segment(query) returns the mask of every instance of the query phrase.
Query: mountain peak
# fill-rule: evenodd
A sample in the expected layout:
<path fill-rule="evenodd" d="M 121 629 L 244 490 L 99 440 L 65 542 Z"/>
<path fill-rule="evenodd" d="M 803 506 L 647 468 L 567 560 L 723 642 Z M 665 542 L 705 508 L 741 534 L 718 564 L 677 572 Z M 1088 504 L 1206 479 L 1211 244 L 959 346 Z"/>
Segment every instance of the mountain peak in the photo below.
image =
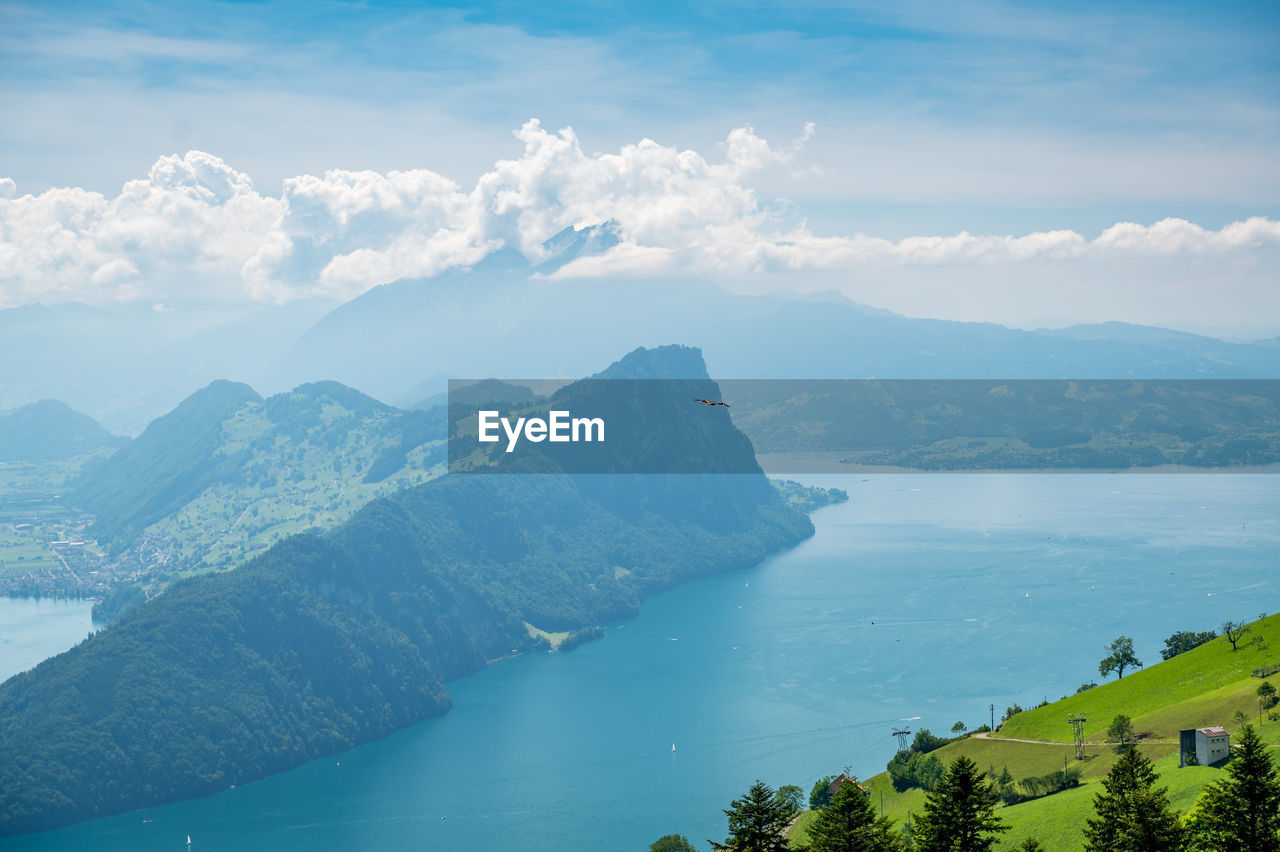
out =
<path fill-rule="evenodd" d="M 572 226 L 565 228 L 542 243 L 542 246 L 551 256 L 536 267 L 537 272 L 547 274 L 554 272 L 579 258 L 603 254 L 621 242 L 618 223 L 612 220 L 579 228 Z"/>
<path fill-rule="evenodd" d="M 299 385 L 289 392 L 273 396 L 268 403 L 288 398 L 321 401 L 327 398 L 352 411 L 366 413 L 391 410 L 391 407 L 377 399 L 338 381 L 330 380 L 323 380 Z"/>
<path fill-rule="evenodd" d="M 700 348 L 675 344 L 651 348 L 639 347 L 591 378 L 598 379 L 616 379 L 707 380 L 709 376 Z"/>
<path fill-rule="evenodd" d="M 110 434 L 89 416 L 75 411 L 63 402 L 51 399 L 46 399 L 0 414 L 0 461 L 40 461 L 61 459 L 105 447 L 116 447 L 126 441 Z"/>
<path fill-rule="evenodd" d="M 240 382 L 224 379 L 217 379 L 191 394 L 182 404 L 193 401 L 207 402 L 261 402 L 262 398 L 250 385 Z"/>

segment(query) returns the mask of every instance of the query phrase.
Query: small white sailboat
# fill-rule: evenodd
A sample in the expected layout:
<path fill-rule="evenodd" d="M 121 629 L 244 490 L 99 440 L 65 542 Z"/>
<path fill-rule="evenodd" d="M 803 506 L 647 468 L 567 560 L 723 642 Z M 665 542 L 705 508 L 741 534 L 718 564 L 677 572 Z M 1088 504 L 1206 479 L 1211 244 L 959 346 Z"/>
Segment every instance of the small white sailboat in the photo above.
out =
<path fill-rule="evenodd" d="M 674 753 L 676 752 L 676 746 L 673 742 L 671 750 L 673 754 Z"/>
<path fill-rule="evenodd" d="M 192 842 L 190 835 L 187 836 L 186 844 L 189 848 L 191 846 Z"/>

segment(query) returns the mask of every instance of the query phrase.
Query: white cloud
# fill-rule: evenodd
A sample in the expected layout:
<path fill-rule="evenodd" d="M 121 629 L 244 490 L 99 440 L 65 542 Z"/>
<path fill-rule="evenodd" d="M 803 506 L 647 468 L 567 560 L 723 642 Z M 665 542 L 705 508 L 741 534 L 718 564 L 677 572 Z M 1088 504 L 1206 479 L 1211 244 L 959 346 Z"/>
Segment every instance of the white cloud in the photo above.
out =
<path fill-rule="evenodd" d="M 556 273 L 557 277 L 820 270 L 837 271 L 1011 266 L 1025 271 L 1082 259 L 1123 262 L 1150 257 L 1209 256 L 1243 257 L 1280 246 L 1280 222 L 1258 217 L 1213 230 L 1177 218 L 1146 225 L 1119 222 L 1092 239 L 1069 229 L 1016 235 L 916 236 L 894 241 L 868 235 L 820 236 L 760 202 L 751 182 L 768 168 L 790 168 L 814 129 L 809 124 L 791 146 L 774 147 L 748 127 L 731 130 L 717 159 L 645 139 L 608 154 L 587 154 L 571 128 L 552 133 L 531 120 L 514 134 L 524 148 L 516 159 L 498 161 L 468 189 L 432 171 L 330 171 L 287 179 L 278 197 L 259 192 L 249 177 L 211 154 L 196 151 L 159 158 L 144 179 L 129 181 L 115 197 L 72 187 L 19 197 L 12 179 L 0 178 L 0 306 L 77 300 L 97 303 L 144 298 L 170 306 L 187 301 L 282 301 L 318 295 L 348 299 L 378 284 L 474 264 L 499 247 L 511 246 L 533 261 L 544 259 L 543 241 L 566 227 L 616 221 L 621 243 L 603 255 L 578 259 Z"/>
<path fill-rule="evenodd" d="M 1169 218 L 1147 227 L 1132 223 L 1118 223 L 1104 231 L 1095 242 L 1096 247 L 1147 254 L 1205 253 L 1258 247 L 1280 241 L 1280 223 L 1261 217 L 1255 217 L 1232 223 L 1217 231 L 1210 231 L 1183 219 Z"/>

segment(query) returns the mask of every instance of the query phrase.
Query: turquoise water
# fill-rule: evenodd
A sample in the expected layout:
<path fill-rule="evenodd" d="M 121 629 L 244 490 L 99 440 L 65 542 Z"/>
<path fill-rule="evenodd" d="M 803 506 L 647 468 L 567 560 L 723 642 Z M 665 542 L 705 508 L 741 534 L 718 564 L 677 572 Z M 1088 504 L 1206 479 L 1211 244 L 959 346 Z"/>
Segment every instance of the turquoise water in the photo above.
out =
<path fill-rule="evenodd" d="M 0 681 L 30 668 L 52 655 L 62 652 L 85 638 L 94 629 L 91 619 L 92 605 L 90 601 L 0 597 Z"/>
<path fill-rule="evenodd" d="M 1016 700 L 1026 707 L 1095 679 L 1104 645 L 1121 633 L 1133 635 L 1140 658 L 1155 663 L 1163 638 L 1178 629 L 1204 629 L 1280 606 L 1280 478 L 1270 475 L 941 475 L 806 476 L 806 481 L 847 488 L 851 502 L 818 512 L 814 539 L 747 572 L 706 578 L 650 598 L 640 618 L 608 626 L 606 638 L 568 653 L 517 658 L 450 685 L 452 712 L 344 754 L 211 797 L 1 842 L 2 850 L 183 850 L 189 833 L 193 850 L 641 850 L 663 833 L 684 833 L 697 843 L 725 836 L 724 807 L 756 778 L 808 788 L 817 777 L 846 768 L 865 776 L 881 770 L 894 749 L 891 728 L 903 724 L 945 733 L 957 719 L 978 726 Z"/>

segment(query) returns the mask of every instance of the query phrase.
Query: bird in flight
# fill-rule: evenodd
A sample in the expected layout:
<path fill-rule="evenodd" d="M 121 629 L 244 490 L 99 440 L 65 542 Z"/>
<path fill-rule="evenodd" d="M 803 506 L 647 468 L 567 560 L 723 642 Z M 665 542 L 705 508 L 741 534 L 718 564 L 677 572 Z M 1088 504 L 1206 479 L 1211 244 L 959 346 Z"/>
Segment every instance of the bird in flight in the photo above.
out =
<path fill-rule="evenodd" d="M 728 403 L 723 402 L 719 401 L 712 401 L 704 399 L 695 399 L 694 401 L 701 402 L 710 406 L 719 406 L 730 407 Z"/>

